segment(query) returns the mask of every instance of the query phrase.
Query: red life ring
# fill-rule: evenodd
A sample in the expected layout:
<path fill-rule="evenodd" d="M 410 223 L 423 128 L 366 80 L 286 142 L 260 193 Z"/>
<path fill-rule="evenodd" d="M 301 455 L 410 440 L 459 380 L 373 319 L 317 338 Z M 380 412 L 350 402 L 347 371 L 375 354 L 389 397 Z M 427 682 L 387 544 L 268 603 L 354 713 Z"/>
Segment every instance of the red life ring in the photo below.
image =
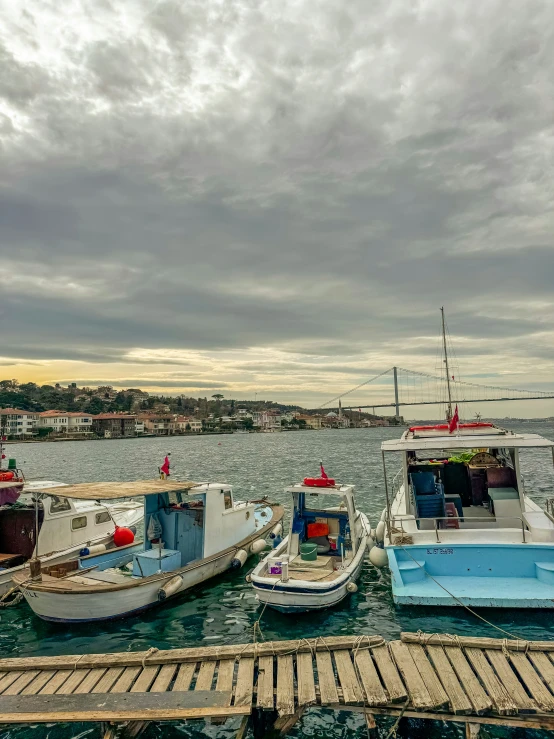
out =
<path fill-rule="evenodd" d="M 440 431 L 445 430 L 449 430 L 449 424 L 438 424 L 440 425 L 416 426 L 410 427 L 409 430 L 410 432 L 434 430 Z M 489 428 L 494 427 L 494 423 L 480 422 L 476 422 L 474 423 L 463 423 L 458 425 L 458 429 L 471 428 Z"/>
<path fill-rule="evenodd" d="M 12 471 L 8 471 L 0 473 L 0 481 L 8 481 L 12 480 L 15 476 L 15 473 Z"/>
<path fill-rule="evenodd" d="M 303 479 L 303 484 L 310 487 L 335 487 L 335 480 L 331 478 L 311 478 L 307 477 Z"/>

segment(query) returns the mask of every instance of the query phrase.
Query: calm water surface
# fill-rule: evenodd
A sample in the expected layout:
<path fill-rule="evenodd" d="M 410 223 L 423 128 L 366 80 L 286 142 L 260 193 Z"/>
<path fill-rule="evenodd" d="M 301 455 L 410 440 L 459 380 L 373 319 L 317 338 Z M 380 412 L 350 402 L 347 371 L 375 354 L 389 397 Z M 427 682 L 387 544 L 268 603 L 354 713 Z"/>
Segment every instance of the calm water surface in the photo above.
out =
<path fill-rule="evenodd" d="M 318 462 L 322 458 L 330 477 L 357 485 L 357 503 L 375 527 L 384 505 L 383 479 L 380 450 L 381 441 L 399 436 L 395 428 L 196 437 L 182 437 L 9 445 L 9 456 L 16 456 L 29 479 L 54 479 L 70 483 L 153 478 L 166 453 L 170 452 L 175 479 L 222 481 L 233 483 L 237 499 L 266 495 L 285 505 L 288 519 L 289 501 L 282 488 L 318 472 Z M 112 623 L 74 626 L 48 624 L 35 617 L 25 604 L 0 612 L 0 657 L 146 650 L 152 646 L 161 648 L 250 642 L 253 624 L 260 612 L 243 572 L 222 576 L 172 602 L 138 617 Z M 359 591 L 342 605 L 319 614 L 290 617 L 266 609 L 260 626 L 266 640 L 338 634 L 380 634 L 387 638 L 397 638 L 402 630 L 495 636 L 499 633 L 462 609 L 395 608 L 391 598 L 389 576 L 366 564 L 359 582 Z M 363 734 L 360 719 L 352 714 L 335 714 L 322 710 L 310 712 L 290 735 L 297 736 L 348 738 Z M 529 639 L 554 639 L 553 613 L 483 610 L 482 615 L 508 631 Z M 554 494 L 554 475 L 549 451 L 522 452 L 522 466 L 527 490 L 539 503 Z M 83 724 L 27 727 L 0 732 L 0 737 L 23 739 L 63 739 L 100 736 L 98 728 Z M 232 720 L 223 727 L 196 725 L 151 725 L 144 736 L 231 737 L 237 730 Z M 554 440 L 554 425 L 534 423 L 511 427 L 515 430 L 539 433 Z M 461 730 L 436 725 L 433 736 L 462 736 Z M 416 722 L 408 722 L 403 735 L 420 736 Z M 505 729 L 490 729 L 490 736 L 509 736 Z M 390 456 L 390 473 L 394 473 L 397 462 Z"/>

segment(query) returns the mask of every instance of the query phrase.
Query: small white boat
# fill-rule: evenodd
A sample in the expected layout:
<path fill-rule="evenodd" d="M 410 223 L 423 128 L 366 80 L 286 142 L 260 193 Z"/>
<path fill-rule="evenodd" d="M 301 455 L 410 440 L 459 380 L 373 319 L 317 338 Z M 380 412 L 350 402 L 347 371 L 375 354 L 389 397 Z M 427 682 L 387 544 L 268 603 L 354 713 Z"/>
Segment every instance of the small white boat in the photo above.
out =
<path fill-rule="evenodd" d="M 48 621 L 69 623 L 108 620 L 127 616 L 157 605 L 229 569 L 241 567 L 250 554 L 262 551 L 266 546 L 265 537 L 277 530 L 283 515 L 283 508 L 263 501 L 234 502 L 231 487 L 224 484 L 210 483 L 200 484 L 162 480 L 128 483 L 88 483 L 64 488 L 64 497 L 74 502 L 90 498 L 103 501 L 127 497 L 144 497 L 145 531 L 150 532 L 153 521 L 162 533 L 157 544 L 147 540 L 119 547 L 112 544 L 105 551 L 78 557 L 59 568 L 47 567 L 32 581 L 30 568 L 17 573 L 14 579 L 34 613 Z"/>
<path fill-rule="evenodd" d="M 286 489 L 293 497 L 293 510 L 288 536 L 267 556 L 256 567 L 249 576 L 259 602 L 282 612 L 299 612 L 324 609 L 340 602 L 350 593 L 357 592 L 356 584 L 370 540 L 370 528 L 367 517 L 355 508 L 353 485 L 335 485 L 327 487 L 315 487 L 305 484 L 298 484 Z M 315 556 L 307 560 L 305 550 L 311 548 L 316 547 Z M 326 507 L 333 499 L 337 502 L 331 507 Z"/>
<path fill-rule="evenodd" d="M 52 481 L 25 481 L 18 499 L 0 506 L 0 598 L 13 587 L 12 578 L 16 573 L 24 570 L 29 559 L 36 556 L 46 565 L 56 565 L 76 557 L 83 548 L 104 547 L 112 542 L 115 526 L 129 527 L 138 525 L 143 517 L 143 505 L 132 501 L 103 504 L 93 500 L 71 500 L 63 496 L 64 483 Z M 38 528 L 38 546 L 35 546 L 37 524 Z"/>

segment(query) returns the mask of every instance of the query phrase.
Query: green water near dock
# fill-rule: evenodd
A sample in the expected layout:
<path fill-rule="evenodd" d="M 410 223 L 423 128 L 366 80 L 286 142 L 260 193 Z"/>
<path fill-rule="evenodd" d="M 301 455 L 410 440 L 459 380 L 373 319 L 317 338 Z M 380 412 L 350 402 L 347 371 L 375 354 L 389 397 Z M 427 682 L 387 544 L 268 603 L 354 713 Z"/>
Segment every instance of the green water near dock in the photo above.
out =
<path fill-rule="evenodd" d="M 356 501 L 375 527 L 384 506 L 384 494 L 380 442 L 400 435 L 397 428 L 196 437 L 180 437 L 9 445 L 9 456 L 15 456 L 29 479 L 49 479 L 70 482 L 146 479 L 153 478 L 166 453 L 170 452 L 175 478 L 233 483 L 236 499 L 267 496 L 285 505 L 288 520 L 289 501 L 282 489 L 308 475 L 317 474 L 319 459 L 323 459 L 328 474 L 339 480 L 356 484 Z M 145 650 L 152 646 L 160 649 L 251 641 L 253 625 L 260 611 L 243 574 L 254 565 L 253 558 L 241 572 L 225 575 L 153 611 L 118 622 L 73 626 L 48 624 L 35 617 L 25 604 L 0 612 L 0 657 L 12 657 Z M 379 572 L 366 562 L 359 583 L 359 591 L 337 607 L 317 614 L 288 616 L 266 609 L 260 626 L 266 640 L 346 634 L 380 634 L 389 639 L 398 637 L 401 631 L 445 632 L 477 636 L 500 636 L 496 631 L 463 609 L 396 608 L 392 601 L 388 573 Z M 481 614 L 506 630 L 527 639 L 554 639 L 554 612 L 483 610 Z M 363 734 L 360 718 L 353 714 L 335 714 L 322 710 L 310 712 L 289 736 L 348 738 Z M 522 467 L 527 492 L 539 503 L 554 495 L 554 474 L 549 451 L 531 450 L 522 453 Z M 50 726 L 41 725 L 0 730 L 1 739 L 63 739 L 100 736 L 97 727 L 83 724 Z M 229 721 L 224 727 L 205 724 L 151 725 L 143 737 L 232 737 L 236 731 L 235 723 Z M 530 423 L 510 427 L 554 438 L 554 424 Z M 431 736 L 461 737 L 461 729 L 436 725 Z M 490 737 L 509 736 L 508 730 L 487 728 Z M 419 736 L 417 722 L 411 722 L 410 736 Z M 396 471 L 391 457 L 390 472 Z M 526 735 L 541 735 L 530 731 Z"/>

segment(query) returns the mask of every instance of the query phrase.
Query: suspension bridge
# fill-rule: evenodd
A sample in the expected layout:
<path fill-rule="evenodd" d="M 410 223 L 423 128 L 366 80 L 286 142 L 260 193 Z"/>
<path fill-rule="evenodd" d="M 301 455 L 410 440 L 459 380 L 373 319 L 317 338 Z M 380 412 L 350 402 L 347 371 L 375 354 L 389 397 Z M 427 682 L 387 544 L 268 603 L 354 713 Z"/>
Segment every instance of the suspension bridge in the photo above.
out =
<path fill-rule="evenodd" d="M 408 406 L 443 405 L 448 403 L 449 391 L 452 404 L 554 399 L 554 391 L 527 390 L 480 384 L 462 380 L 453 375 L 447 379 L 446 375 L 441 376 L 394 366 L 322 404 L 321 408 L 336 409 L 339 402 L 343 410 L 373 409 L 394 408 L 396 417 L 400 417 L 400 408 Z"/>

